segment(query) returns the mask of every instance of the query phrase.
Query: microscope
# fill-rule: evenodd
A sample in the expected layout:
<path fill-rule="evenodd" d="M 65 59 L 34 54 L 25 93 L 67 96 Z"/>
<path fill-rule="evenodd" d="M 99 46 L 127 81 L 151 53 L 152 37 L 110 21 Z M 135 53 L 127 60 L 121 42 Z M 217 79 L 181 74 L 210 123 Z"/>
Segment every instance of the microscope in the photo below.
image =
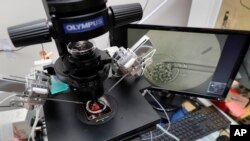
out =
<path fill-rule="evenodd" d="M 143 13 L 141 5 L 138 3 L 121 5 L 106 7 L 107 0 L 43 0 L 43 4 L 47 15 L 48 20 L 39 20 L 11 27 L 8 28 L 9 35 L 15 47 L 20 47 L 49 42 L 54 39 L 59 54 L 59 58 L 51 65 L 44 66 L 44 70 L 37 70 L 26 77 L 26 89 L 19 101 L 13 101 L 13 104 L 24 103 L 28 108 L 32 109 L 43 106 L 44 114 L 48 135 L 48 139 L 52 141 L 62 140 L 87 140 L 91 141 L 104 140 L 119 140 L 126 139 L 140 133 L 146 128 L 152 128 L 159 122 L 160 118 L 151 107 L 140 93 L 140 89 L 149 85 L 140 77 L 148 65 L 153 61 L 151 59 L 155 49 L 149 48 L 153 46 L 148 37 L 141 38 L 135 45 L 130 48 L 118 47 L 109 47 L 105 50 L 98 49 L 93 39 L 115 28 L 141 19 Z M 69 89 L 54 95 L 51 91 L 52 81 L 55 76 L 59 80 L 68 86 Z M 120 81 L 126 78 L 126 80 Z"/>
<path fill-rule="evenodd" d="M 142 67 L 141 61 L 133 51 L 122 48 L 118 49 L 111 57 L 104 51 L 98 49 L 92 39 L 101 35 L 109 31 L 109 30 L 141 19 L 143 14 L 142 8 L 139 3 L 129 4 L 107 7 L 106 4 L 107 0 L 43 0 L 44 5 L 48 20 L 39 20 L 8 28 L 9 35 L 15 47 L 20 47 L 48 42 L 53 38 L 56 44 L 59 56 L 53 66 L 45 67 L 49 74 L 50 75 L 56 75 L 58 79 L 70 86 L 71 91 L 77 94 L 79 101 L 84 102 L 78 108 L 77 116 L 82 122 L 90 125 L 104 123 L 111 119 L 115 115 L 116 109 L 116 102 L 112 97 L 107 95 L 107 90 L 105 91 L 103 84 L 110 72 L 110 67 L 113 65 L 121 76 L 132 74 L 132 75 L 139 74 Z M 37 72 L 34 80 L 28 82 L 29 92 L 25 93 L 29 99 L 30 104 L 42 103 L 32 97 L 46 98 L 45 94 L 49 92 L 47 89 L 45 92 L 33 91 L 35 86 L 40 88 L 49 89 L 48 83 L 49 84 L 47 76 L 41 72 Z M 42 81 L 44 78 L 46 82 Z"/>

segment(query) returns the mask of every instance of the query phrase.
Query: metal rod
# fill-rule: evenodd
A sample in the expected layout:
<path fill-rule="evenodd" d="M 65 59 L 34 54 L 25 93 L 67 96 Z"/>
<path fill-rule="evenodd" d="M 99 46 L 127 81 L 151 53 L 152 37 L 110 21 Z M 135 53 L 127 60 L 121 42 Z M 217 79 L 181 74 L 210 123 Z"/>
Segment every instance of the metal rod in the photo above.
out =
<path fill-rule="evenodd" d="M 34 98 L 39 98 L 45 100 L 53 101 L 62 102 L 70 103 L 79 104 L 83 104 L 83 102 L 77 101 L 65 100 L 61 99 L 49 98 L 33 97 L 29 97 L 24 95 L 16 95 L 20 97 Z"/>
<path fill-rule="evenodd" d="M 43 99 L 46 100 L 52 101 L 63 102 L 70 103 L 79 104 L 83 104 L 83 102 L 77 101 L 65 100 L 59 99 L 49 98 L 45 98 L 47 99 Z"/>
<path fill-rule="evenodd" d="M 114 88 L 128 75 L 128 73 L 126 74 L 121 78 L 108 90 L 106 94 L 110 93 L 113 89 Z"/>

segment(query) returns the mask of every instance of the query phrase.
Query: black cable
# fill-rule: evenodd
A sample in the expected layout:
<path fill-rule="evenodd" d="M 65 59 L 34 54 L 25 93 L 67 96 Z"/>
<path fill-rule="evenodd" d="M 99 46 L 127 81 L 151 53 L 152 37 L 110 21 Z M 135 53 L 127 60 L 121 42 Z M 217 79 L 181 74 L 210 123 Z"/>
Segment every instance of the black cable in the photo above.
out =
<path fill-rule="evenodd" d="M 4 106 L 0 106 L 0 108 L 20 108 L 24 106 L 15 106 L 3 105 Z"/>
<path fill-rule="evenodd" d="M 249 7 L 245 4 L 241 1 L 243 0 L 240 0 L 240 4 L 245 8 L 249 10 L 250 10 L 250 7 Z"/>
<path fill-rule="evenodd" d="M 22 50 L 22 49 L 26 47 L 21 47 L 21 48 L 10 50 L 1 49 L 0 52 L 14 52 Z"/>
<path fill-rule="evenodd" d="M 5 105 L 4 106 L 0 106 L 0 108 L 4 108 L 11 107 L 13 106 Z"/>

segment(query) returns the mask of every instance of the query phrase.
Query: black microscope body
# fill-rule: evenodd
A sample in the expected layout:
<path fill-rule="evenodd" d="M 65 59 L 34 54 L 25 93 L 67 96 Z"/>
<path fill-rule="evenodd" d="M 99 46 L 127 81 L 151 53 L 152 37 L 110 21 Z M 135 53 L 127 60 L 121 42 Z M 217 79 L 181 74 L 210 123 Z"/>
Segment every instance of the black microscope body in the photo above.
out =
<path fill-rule="evenodd" d="M 48 20 L 40 20 L 8 28 L 9 35 L 14 45 L 18 47 L 41 43 L 50 42 L 52 36 L 54 39 L 58 50 L 59 56 L 53 67 L 56 76 L 62 81 L 66 83 L 72 88 L 80 92 L 86 99 L 97 99 L 104 95 L 103 81 L 108 77 L 110 59 L 105 52 L 98 49 L 93 42 L 89 41 L 88 40 L 99 36 L 107 32 L 111 29 L 142 19 L 142 10 L 141 5 L 137 3 L 133 4 L 129 4 L 107 7 L 106 4 L 107 0 L 43 0 L 44 5 Z"/>
<path fill-rule="evenodd" d="M 140 133 L 145 129 L 152 129 L 161 119 L 155 112 L 140 93 L 138 90 L 149 85 L 142 79 L 129 78 L 117 85 L 111 92 L 106 90 L 112 88 L 118 79 L 107 79 L 111 66 L 115 64 L 114 59 L 105 51 L 98 49 L 92 39 L 112 30 L 112 29 L 142 19 L 142 8 L 139 3 L 129 4 L 107 7 L 106 4 L 107 0 L 43 0 L 43 2 L 47 16 L 47 20 L 40 20 L 8 28 L 9 35 L 15 47 L 19 47 L 49 42 L 54 39 L 60 57 L 49 67 L 45 68 L 50 75 L 55 75 L 60 80 L 69 85 L 70 89 L 59 94 L 47 96 L 51 99 L 47 100 L 43 106 L 49 140 L 54 141 L 60 140 L 63 141 L 73 140 L 78 141 L 87 140 L 91 141 L 114 140 L 118 140 L 127 139 Z M 59 102 L 63 100 L 77 102 L 78 104 L 67 102 Z"/>

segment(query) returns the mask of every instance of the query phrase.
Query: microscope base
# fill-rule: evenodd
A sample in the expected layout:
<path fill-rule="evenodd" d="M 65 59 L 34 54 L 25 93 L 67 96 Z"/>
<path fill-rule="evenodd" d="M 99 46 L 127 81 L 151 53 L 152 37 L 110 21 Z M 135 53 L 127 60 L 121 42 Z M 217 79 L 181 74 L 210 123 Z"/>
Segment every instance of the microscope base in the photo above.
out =
<path fill-rule="evenodd" d="M 144 79 L 140 79 L 126 78 L 108 94 L 113 97 L 117 103 L 117 111 L 113 118 L 107 122 L 103 124 L 97 125 L 90 125 L 84 124 L 78 119 L 76 115 L 76 111 L 78 104 L 67 103 L 51 101 L 46 101 L 44 107 L 44 111 L 45 117 L 48 136 L 48 141 L 67 141 L 71 140 L 78 141 L 104 141 L 108 140 L 111 141 L 124 140 L 129 139 L 137 135 L 147 131 L 155 127 L 156 124 L 160 122 L 160 117 L 154 110 L 151 106 L 141 94 L 139 90 L 149 86 Z M 70 100 L 78 100 L 76 95 L 71 93 L 65 92 L 65 93 L 57 95 L 54 98 Z M 109 79 L 104 83 L 105 85 L 105 89 L 109 89 L 116 81 Z"/>

